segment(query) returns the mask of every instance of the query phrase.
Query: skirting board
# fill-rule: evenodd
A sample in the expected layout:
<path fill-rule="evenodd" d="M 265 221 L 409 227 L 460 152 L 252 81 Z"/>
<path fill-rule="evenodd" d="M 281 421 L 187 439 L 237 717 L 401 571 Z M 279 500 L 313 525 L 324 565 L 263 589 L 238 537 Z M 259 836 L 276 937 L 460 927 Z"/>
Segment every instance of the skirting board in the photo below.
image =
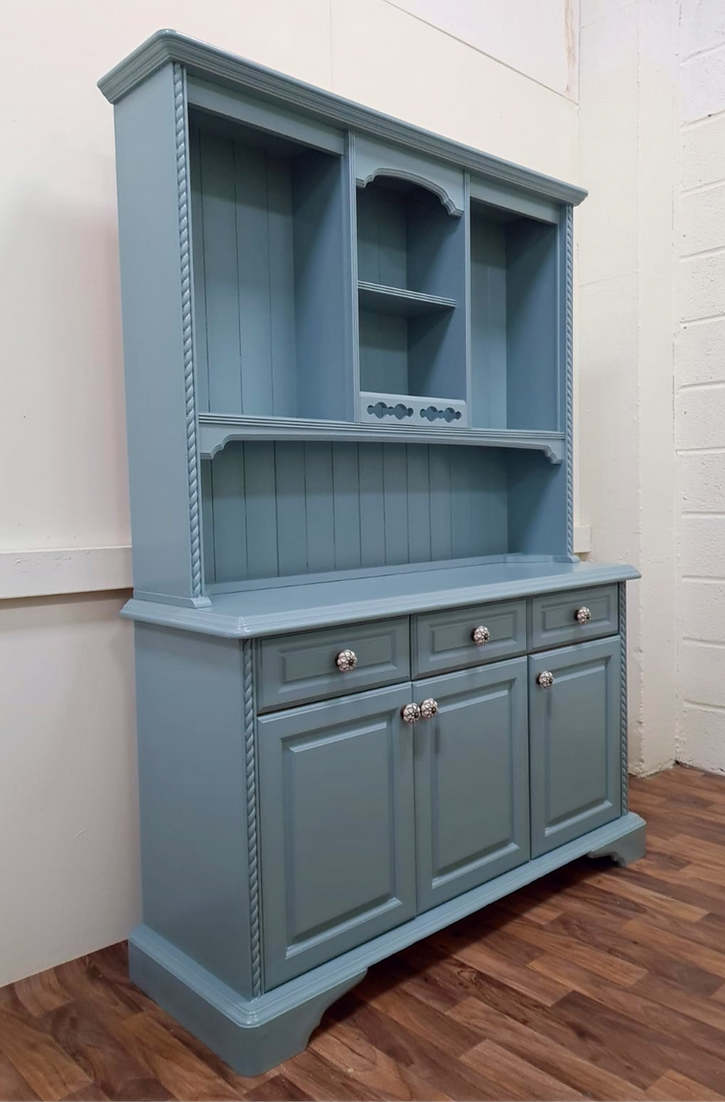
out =
<path fill-rule="evenodd" d="M 130 937 L 130 979 L 237 1071 L 246 1076 L 256 1075 L 302 1051 L 326 1008 L 363 978 L 368 967 L 582 856 L 610 856 L 625 865 L 644 855 L 645 822 L 632 812 L 423 914 L 253 1000 L 245 999 L 148 927 L 138 927 Z"/>

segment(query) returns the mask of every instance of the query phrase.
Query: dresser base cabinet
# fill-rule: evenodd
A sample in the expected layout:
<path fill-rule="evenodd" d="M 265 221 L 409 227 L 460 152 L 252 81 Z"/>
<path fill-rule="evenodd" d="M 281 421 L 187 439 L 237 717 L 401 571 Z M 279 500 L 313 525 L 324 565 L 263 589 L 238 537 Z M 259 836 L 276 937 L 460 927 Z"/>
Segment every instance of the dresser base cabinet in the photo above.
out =
<path fill-rule="evenodd" d="M 432 910 L 253 1000 L 245 999 L 145 925 L 134 930 L 129 940 L 130 979 L 239 1073 L 246 1076 L 257 1075 L 303 1050 L 326 1009 L 364 978 L 368 967 L 582 856 L 610 857 L 625 865 L 645 855 L 645 822 L 631 811 L 613 822 L 521 866 Z"/>
<path fill-rule="evenodd" d="M 643 855 L 645 823 L 627 809 L 624 581 L 619 583 L 618 616 L 607 637 L 535 651 L 525 632 L 519 643 L 528 653 L 492 661 L 483 655 L 487 643 L 461 637 L 450 658 L 464 667 L 431 677 L 407 662 L 408 647 L 427 613 L 242 641 L 178 629 L 173 611 L 164 613 L 167 624 L 135 623 L 145 922 L 131 936 L 130 970 L 133 980 L 242 1074 L 255 1075 L 302 1049 L 327 1006 L 360 980 L 369 966 L 584 855 L 610 856 L 623 865 Z M 380 682 L 359 692 L 353 674 L 356 653 L 342 644 L 388 635 L 394 628 L 401 681 L 388 685 L 389 663 L 371 664 L 364 678 Z M 289 706 L 286 676 L 306 661 L 320 663 L 321 646 L 330 650 L 318 689 L 322 700 Z M 279 694 L 258 691 L 263 652 L 291 653 L 294 659 L 271 684 Z M 460 622 L 486 621 L 487 605 L 458 607 Z M 531 624 L 532 597 L 520 597 L 520 618 Z"/>

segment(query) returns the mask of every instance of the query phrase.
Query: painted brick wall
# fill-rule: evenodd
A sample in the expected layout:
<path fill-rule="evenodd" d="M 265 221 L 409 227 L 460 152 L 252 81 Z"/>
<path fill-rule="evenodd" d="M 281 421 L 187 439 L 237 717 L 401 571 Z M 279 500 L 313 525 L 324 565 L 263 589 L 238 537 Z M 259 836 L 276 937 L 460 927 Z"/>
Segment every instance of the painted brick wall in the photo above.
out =
<path fill-rule="evenodd" d="M 680 7 L 680 59 L 679 177 L 675 191 L 676 228 L 675 431 L 677 454 L 677 618 L 679 702 L 677 730 L 677 759 L 700 767 L 725 773 L 725 4 L 720 0 L 682 0 Z"/>

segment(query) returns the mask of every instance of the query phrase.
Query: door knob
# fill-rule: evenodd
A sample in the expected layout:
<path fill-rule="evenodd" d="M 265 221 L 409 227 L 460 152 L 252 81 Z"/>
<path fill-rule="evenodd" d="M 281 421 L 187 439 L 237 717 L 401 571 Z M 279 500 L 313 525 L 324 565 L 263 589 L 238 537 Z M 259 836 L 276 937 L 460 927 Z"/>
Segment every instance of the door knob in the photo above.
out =
<path fill-rule="evenodd" d="M 575 611 L 575 618 L 579 624 L 585 624 L 590 622 L 593 617 L 589 608 L 584 606 Z"/>
<path fill-rule="evenodd" d="M 405 705 L 401 711 L 401 716 L 404 722 L 412 725 L 419 721 L 421 717 L 421 709 L 418 704 L 413 702 Z"/>
<path fill-rule="evenodd" d="M 420 704 L 420 718 L 424 719 L 428 719 L 436 715 L 438 711 L 438 704 L 436 700 L 432 698 L 427 698 Z"/>
<path fill-rule="evenodd" d="M 479 646 L 485 645 L 490 639 L 490 630 L 484 625 L 480 625 L 475 628 L 472 633 L 472 638 L 475 644 Z"/>
<path fill-rule="evenodd" d="M 554 675 L 549 671 L 544 671 L 538 675 L 537 682 L 541 688 L 550 688 L 554 683 Z"/>
<path fill-rule="evenodd" d="M 338 669 L 342 672 L 348 672 L 356 668 L 358 661 L 355 652 L 349 649 L 343 649 L 336 657 L 335 661 Z"/>

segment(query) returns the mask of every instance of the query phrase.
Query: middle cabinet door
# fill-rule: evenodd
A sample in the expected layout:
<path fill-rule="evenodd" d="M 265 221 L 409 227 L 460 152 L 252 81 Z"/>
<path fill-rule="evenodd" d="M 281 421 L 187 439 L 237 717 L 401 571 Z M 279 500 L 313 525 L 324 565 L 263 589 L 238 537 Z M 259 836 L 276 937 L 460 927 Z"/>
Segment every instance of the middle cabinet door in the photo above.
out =
<path fill-rule="evenodd" d="M 418 911 L 425 911 L 506 872 L 530 858 L 526 658 L 523 657 L 414 683 L 414 700 L 419 704 L 428 698 L 437 701 L 437 714 L 416 724 L 414 748 Z"/>

